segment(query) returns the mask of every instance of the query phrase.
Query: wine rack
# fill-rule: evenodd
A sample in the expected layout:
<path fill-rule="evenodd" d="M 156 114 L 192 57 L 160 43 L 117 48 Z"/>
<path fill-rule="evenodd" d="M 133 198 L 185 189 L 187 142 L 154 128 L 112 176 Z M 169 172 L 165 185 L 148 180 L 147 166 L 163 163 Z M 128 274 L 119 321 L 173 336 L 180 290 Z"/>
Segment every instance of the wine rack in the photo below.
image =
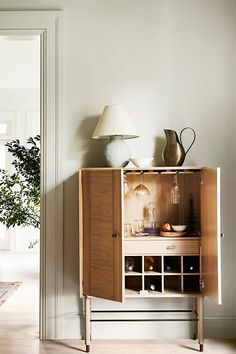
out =
<path fill-rule="evenodd" d="M 200 255 L 156 255 L 151 256 L 149 255 L 129 256 L 125 256 L 125 270 L 124 274 L 125 278 L 125 296 L 129 297 L 141 295 L 152 296 L 172 293 L 187 294 L 191 293 L 196 294 L 201 292 L 200 281 L 201 279 L 200 274 Z M 127 271 L 127 261 L 131 261 L 134 266 L 133 270 Z"/>

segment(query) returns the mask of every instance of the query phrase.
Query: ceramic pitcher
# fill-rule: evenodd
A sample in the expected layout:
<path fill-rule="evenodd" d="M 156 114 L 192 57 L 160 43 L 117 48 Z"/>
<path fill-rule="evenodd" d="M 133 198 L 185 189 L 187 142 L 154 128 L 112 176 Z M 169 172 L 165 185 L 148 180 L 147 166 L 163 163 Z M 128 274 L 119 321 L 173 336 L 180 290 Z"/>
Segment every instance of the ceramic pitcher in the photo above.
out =
<path fill-rule="evenodd" d="M 185 159 L 186 155 L 194 143 L 196 138 L 196 134 L 194 130 L 193 129 L 189 127 L 185 127 L 180 133 L 180 134 L 179 138 L 175 130 L 165 129 L 164 130 L 166 138 L 166 144 L 163 150 L 162 154 L 163 162 L 164 160 L 166 166 L 182 166 L 183 163 Z M 183 132 L 188 129 L 192 130 L 193 135 L 193 139 L 190 145 L 186 151 L 186 153 L 182 143 L 182 136 Z"/>

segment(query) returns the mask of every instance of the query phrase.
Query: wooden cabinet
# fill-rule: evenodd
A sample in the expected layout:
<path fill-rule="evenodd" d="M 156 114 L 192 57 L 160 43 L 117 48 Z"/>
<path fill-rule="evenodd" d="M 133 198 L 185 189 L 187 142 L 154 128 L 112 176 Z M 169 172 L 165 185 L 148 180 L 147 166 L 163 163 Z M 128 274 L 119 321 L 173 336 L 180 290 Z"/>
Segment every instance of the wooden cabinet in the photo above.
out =
<path fill-rule="evenodd" d="M 203 297 L 206 296 L 220 304 L 221 300 L 221 280 L 220 245 L 221 241 L 220 216 L 220 170 L 197 167 L 161 167 L 149 169 L 121 169 L 101 168 L 81 169 L 79 174 L 80 194 L 81 296 L 85 298 L 86 316 L 86 347 L 88 352 L 90 347 L 90 297 L 95 297 L 122 302 L 129 297 L 192 297 L 196 302 L 199 342 L 201 352 L 203 348 Z M 148 217 L 147 213 L 150 203 L 155 206 L 155 217 L 160 226 L 167 222 L 171 224 L 188 224 L 186 235 L 179 237 L 165 237 L 160 235 L 160 229 L 156 229 L 156 235 L 134 234 L 129 237 L 125 237 L 124 224 L 134 225 L 134 220 L 144 220 Z M 177 172 L 180 191 L 180 204 L 171 204 L 170 193 Z M 148 188 L 149 194 L 144 196 L 137 196 L 134 191 L 138 184 L 143 184 Z"/>

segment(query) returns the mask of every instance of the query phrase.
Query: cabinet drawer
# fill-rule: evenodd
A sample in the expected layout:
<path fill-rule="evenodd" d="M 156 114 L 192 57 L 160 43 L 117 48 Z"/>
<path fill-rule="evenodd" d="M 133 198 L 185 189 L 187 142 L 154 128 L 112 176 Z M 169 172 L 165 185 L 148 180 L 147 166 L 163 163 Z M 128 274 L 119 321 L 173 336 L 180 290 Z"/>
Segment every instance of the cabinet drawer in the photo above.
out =
<path fill-rule="evenodd" d="M 151 255 L 158 254 L 199 254 L 199 241 L 195 240 L 182 240 L 174 241 L 176 240 L 158 241 L 151 240 L 147 241 L 137 240 L 130 241 L 124 241 L 124 255 L 141 254 L 147 254 Z"/>

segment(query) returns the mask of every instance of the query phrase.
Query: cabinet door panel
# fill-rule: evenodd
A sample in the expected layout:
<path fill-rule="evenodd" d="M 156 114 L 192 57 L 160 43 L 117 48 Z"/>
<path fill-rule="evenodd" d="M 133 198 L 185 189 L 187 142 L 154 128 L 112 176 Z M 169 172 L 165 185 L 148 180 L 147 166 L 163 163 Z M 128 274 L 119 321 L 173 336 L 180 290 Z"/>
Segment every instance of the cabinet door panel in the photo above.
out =
<path fill-rule="evenodd" d="M 92 296 L 117 301 L 122 301 L 122 211 L 121 184 L 121 170 L 107 170 L 86 170 L 82 171 L 82 187 L 83 193 L 82 197 L 83 213 L 83 291 L 84 295 Z M 112 237 L 113 233 L 119 237 Z"/>
<path fill-rule="evenodd" d="M 202 172 L 201 199 L 201 225 L 202 247 L 202 271 L 204 283 L 204 294 L 211 299 L 219 304 L 222 304 L 221 287 L 221 236 L 220 213 L 220 168 L 215 169 L 204 169 Z"/>

